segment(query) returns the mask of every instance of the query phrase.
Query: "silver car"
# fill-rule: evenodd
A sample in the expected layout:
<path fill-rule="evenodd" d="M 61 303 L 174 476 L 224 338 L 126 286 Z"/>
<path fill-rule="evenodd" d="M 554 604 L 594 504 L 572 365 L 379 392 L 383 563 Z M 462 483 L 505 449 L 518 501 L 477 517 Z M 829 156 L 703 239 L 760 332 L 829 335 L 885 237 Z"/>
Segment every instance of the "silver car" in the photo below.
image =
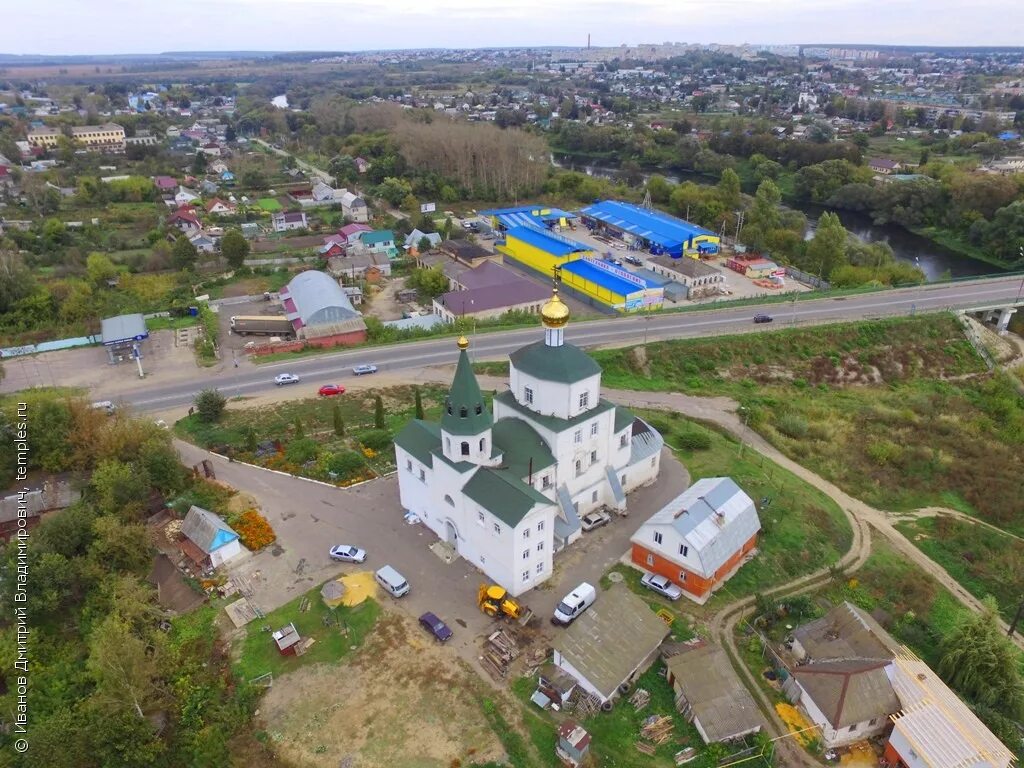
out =
<path fill-rule="evenodd" d="M 365 562 L 367 555 L 366 551 L 360 548 L 349 545 L 335 545 L 330 550 L 330 556 L 333 560 L 352 563 L 361 563 Z"/>
<path fill-rule="evenodd" d="M 378 370 L 376 365 L 369 364 L 356 365 L 352 370 L 353 374 L 357 376 L 375 373 Z"/>
<path fill-rule="evenodd" d="M 581 527 L 584 532 L 588 532 L 607 524 L 611 521 L 611 515 L 604 511 L 595 511 L 584 515 L 581 519 Z"/>
<path fill-rule="evenodd" d="M 295 383 L 298 383 L 300 380 L 299 376 L 288 373 L 283 373 L 276 376 L 274 382 L 278 386 Z"/>
<path fill-rule="evenodd" d="M 680 599 L 682 595 L 682 590 L 664 576 L 648 573 L 641 578 L 641 584 L 655 592 L 673 601 Z"/>

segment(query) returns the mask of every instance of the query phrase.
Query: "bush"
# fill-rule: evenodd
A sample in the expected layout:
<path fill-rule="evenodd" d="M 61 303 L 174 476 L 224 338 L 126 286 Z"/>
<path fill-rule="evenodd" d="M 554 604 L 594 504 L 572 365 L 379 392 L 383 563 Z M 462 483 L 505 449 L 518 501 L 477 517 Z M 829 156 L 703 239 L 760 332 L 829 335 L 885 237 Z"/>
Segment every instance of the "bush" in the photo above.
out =
<path fill-rule="evenodd" d="M 808 423 L 803 417 L 792 413 L 787 413 L 780 416 L 777 421 L 775 426 L 778 431 L 787 436 L 794 439 L 800 439 L 806 436 L 808 432 Z"/>
<path fill-rule="evenodd" d="M 318 446 L 315 440 L 308 438 L 301 438 L 293 440 L 289 443 L 285 451 L 285 456 L 286 460 L 292 463 L 301 465 L 315 458 L 317 453 Z"/>
<path fill-rule="evenodd" d="M 688 430 L 688 431 L 677 434 L 675 440 L 676 444 L 679 449 L 691 451 L 703 450 L 707 450 L 711 448 L 711 438 L 706 432 L 695 430 Z"/>
<path fill-rule="evenodd" d="M 194 399 L 195 406 L 200 420 L 207 423 L 212 423 L 219 420 L 226 406 L 227 402 L 226 398 L 216 389 L 206 389 L 199 392 Z"/>
<path fill-rule="evenodd" d="M 365 465 L 365 461 L 362 455 L 353 451 L 341 451 L 332 455 L 327 462 L 327 469 L 340 477 L 348 477 L 358 473 Z"/>
<path fill-rule="evenodd" d="M 360 443 L 367 448 L 371 449 L 376 452 L 386 450 L 392 444 L 393 436 L 387 430 L 375 429 L 362 433 L 359 437 Z"/>

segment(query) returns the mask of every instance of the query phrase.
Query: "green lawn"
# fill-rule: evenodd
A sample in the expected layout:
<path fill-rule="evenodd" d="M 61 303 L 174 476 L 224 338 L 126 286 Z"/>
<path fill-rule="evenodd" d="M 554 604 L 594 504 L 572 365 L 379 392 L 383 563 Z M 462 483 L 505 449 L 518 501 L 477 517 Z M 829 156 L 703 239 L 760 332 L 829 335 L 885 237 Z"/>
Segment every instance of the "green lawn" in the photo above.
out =
<path fill-rule="evenodd" d="M 1024 542 L 993 530 L 948 516 L 941 516 L 934 518 L 923 518 L 899 524 L 895 526 L 931 559 L 940 565 L 960 584 L 979 599 L 991 594 L 997 599 L 1002 615 L 1007 621 L 1011 620 L 1021 600 L 1024 587 Z"/>
<path fill-rule="evenodd" d="M 199 321 L 198 317 L 187 316 L 181 317 L 155 317 L 146 319 L 146 326 L 149 331 L 162 330 L 172 330 L 190 327 L 198 325 Z"/>
<path fill-rule="evenodd" d="M 708 449 L 676 449 L 675 454 L 687 468 L 693 481 L 706 477 L 729 476 L 757 503 L 762 529 L 758 543 L 759 553 L 753 561 L 743 566 L 709 601 L 708 606 L 713 608 L 833 564 L 850 548 L 853 533 L 842 511 L 833 500 L 794 475 L 748 448 L 740 452 L 739 443 L 732 437 L 700 423 L 672 415 L 652 411 L 642 413 L 663 435 L 670 446 L 677 447 L 682 443 L 696 444 L 694 433 L 707 439 Z"/>
<path fill-rule="evenodd" d="M 365 637 L 373 628 L 381 609 L 371 598 L 352 608 L 343 606 L 333 609 L 328 608 L 319 596 L 320 585 L 300 597 L 247 625 L 240 656 L 234 665 L 234 670 L 245 682 L 271 672 L 275 677 L 294 670 L 303 665 L 323 662 L 332 663 L 348 657 L 361 645 Z M 301 657 L 280 655 L 270 633 L 282 628 L 292 622 L 301 637 L 315 637 L 316 643 Z M 308 599 L 307 611 L 299 611 L 303 599 Z M 265 631 L 263 627 L 270 627 L 271 631 Z"/>
<path fill-rule="evenodd" d="M 282 207 L 279 201 L 275 198 L 266 197 L 258 199 L 257 202 L 258 207 L 264 211 L 271 213 L 281 211 Z"/>

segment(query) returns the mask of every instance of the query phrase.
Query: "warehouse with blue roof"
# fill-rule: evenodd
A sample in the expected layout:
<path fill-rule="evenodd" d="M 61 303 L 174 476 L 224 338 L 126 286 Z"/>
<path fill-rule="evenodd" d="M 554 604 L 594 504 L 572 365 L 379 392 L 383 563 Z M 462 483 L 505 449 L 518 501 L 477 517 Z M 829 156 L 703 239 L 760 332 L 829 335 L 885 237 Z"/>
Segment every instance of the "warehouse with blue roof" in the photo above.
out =
<path fill-rule="evenodd" d="M 488 217 L 493 228 L 500 230 L 508 230 L 520 226 L 533 226 L 538 228 L 549 229 L 556 227 L 569 227 L 571 221 L 577 218 L 575 214 L 556 208 L 537 206 L 533 205 L 480 211 L 480 215 Z"/>
<path fill-rule="evenodd" d="M 663 283 L 647 279 L 601 259 L 587 256 L 566 263 L 557 271 L 562 284 L 618 312 L 630 312 L 661 309 L 664 299 Z"/>
<path fill-rule="evenodd" d="M 580 212 L 586 225 L 595 231 L 621 239 L 630 246 L 645 249 L 656 255 L 665 254 L 676 258 L 686 255 L 698 255 L 718 252 L 720 245 L 720 235 L 686 221 L 659 211 L 619 201 L 605 200 L 583 208 Z"/>
<path fill-rule="evenodd" d="M 544 277 L 553 277 L 554 270 L 573 260 L 593 253 L 590 246 L 552 232 L 532 226 L 514 226 L 505 232 L 505 243 L 497 245 L 497 250 L 513 260 L 537 272 Z"/>

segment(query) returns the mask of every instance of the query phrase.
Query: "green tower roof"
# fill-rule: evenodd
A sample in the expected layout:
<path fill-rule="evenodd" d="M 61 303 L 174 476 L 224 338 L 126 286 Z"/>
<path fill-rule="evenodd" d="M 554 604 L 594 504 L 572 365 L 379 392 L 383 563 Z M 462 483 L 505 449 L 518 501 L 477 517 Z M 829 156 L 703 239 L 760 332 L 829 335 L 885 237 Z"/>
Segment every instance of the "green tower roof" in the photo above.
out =
<path fill-rule="evenodd" d="M 442 414 L 441 426 L 444 431 L 456 435 L 476 435 L 492 427 L 492 416 L 486 405 L 467 353 L 466 349 L 462 347 L 456 370 Z"/>

